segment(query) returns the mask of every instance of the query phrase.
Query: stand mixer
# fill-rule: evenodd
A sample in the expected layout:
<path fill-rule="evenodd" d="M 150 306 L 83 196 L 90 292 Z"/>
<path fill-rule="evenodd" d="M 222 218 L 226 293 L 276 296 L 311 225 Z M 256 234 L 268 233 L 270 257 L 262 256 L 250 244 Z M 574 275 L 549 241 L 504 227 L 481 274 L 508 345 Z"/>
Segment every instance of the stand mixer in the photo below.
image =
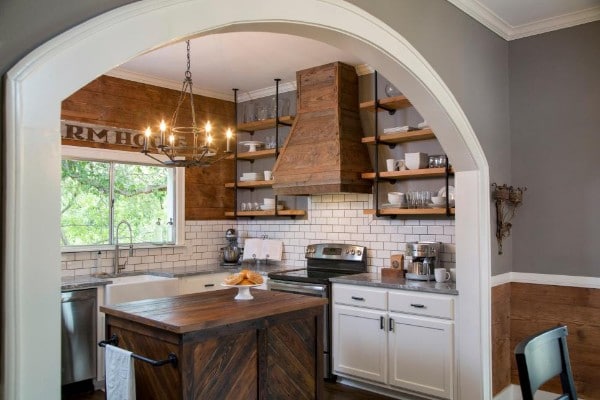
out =
<path fill-rule="evenodd" d="M 228 246 L 222 248 L 222 265 L 231 265 L 229 266 L 237 265 L 240 258 L 241 252 L 237 242 L 237 237 L 235 229 L 231 228 L 226 231 L 225 236 L 228 242 Z"/>

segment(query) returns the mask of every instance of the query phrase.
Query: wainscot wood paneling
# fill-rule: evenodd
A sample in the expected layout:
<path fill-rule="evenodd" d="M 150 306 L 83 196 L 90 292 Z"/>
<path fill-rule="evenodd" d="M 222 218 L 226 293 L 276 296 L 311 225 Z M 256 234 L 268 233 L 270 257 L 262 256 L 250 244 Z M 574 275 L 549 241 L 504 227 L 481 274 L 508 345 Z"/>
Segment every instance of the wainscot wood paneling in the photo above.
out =
<path fill-rule="evenodd" d="M 496 395 L 511 383 L 511 358 L 512 352 L 510 336 L 510 326 L 511 284 L 507 283 L 492 288 L 492 374 L 493 394 Z"/>
<path fill-rule="evenodd" d="M 510 331 L 511 337 L 511 344 L 512 382 L 518 384 L 518 375 L 512 350 L 522 339 L 545 329 L 562 324 L 568 327 L 569 334 L 567 340 L 576 388 L 580 397 L 588 399 L 600 399 L 600 290 L 596 289 L 521 283 L 511 283 L 511 305 L 510 309 L 511 321 Z M 561 383 L 556 379 L 540 388 L 550 392 L 559 392 Z"/>
<path fill-rule="evenodd" d="M 106 76 L 101 76 L 71 95 L 62 102 L 61 118 L 63 119 L 143 132 L 148 125 L 157 132 L 161 118 L 169 123 L 181 92 L 163 88 Z M 186 170 L 186 219 L 191 220 L 222 219 L 226 209 L 233 208 L 233 192 L 224 190 L 224 184 L 233 178 L 233 160 L 224 161 L 205 168 L 190 168 Z M 231 102 L 200 96 L 195 96 L 196 115 L 198 123 L 202 124 L 207 120 L 211 121 L 216 137 L 234 124 L 235 104 Z M 89 143 L 89 147 L 114 149 L 130 151 L 140 151 L 137 147 L 115 145 L 99 143 Z M 190 124 L 185 119 L 189 114 L 183 106 L 179 123 Z M 78 145 L 87 145 L 83 142 L 63 139 L 63 144 Z"/>

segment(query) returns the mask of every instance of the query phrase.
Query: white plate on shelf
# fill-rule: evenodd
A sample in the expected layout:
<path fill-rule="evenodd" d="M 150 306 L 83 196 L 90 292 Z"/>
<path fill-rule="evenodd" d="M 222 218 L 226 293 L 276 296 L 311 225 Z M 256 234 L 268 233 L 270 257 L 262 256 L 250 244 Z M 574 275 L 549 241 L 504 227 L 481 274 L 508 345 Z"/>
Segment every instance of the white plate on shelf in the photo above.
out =
<path fill-rule="evenodd" d="M 264 211 L 270 211 L 275 209 L 274 205 L 266 205 L 262 204 L 264 205 L 260 205 L 260 209 Z M 277 208 L 278 211 L 283 210 L 284 206 L 282 205 L 278 205 Z"/>
<path fill-rule="evenodd" d="M 250 178 L 241 176 L 239 180 L 243 182 L 257 181 L 261 181 L 264 180 L 264 177 L 261 176 L 256 178 Z"/>
<path fill-rule="evenodd" d="M 253 152 L 257 151 L 257 148 L 263 146 L 265 146 L 265 143 L 261 141 L 243 141 L 239 143 L 244 146 L 248 146 L 249 147 L 248 152 Z"/>
<path fill-rule="evenodd" d="M 431 208 L 446 208 L 446 204 L 438 204 L 430 203 L 427 205 Z M 450 201 L 449 204 L 449 206 L 450 208 L 454 207 L 454 201 Z"/>
<path fill-rule="evenodd" d="M 448 190 L 450 199 L 452 202 L 454 199 L 455 188 L 452 186 L 448 186 Z M 438 190 L 438 196 L 442 197 L 446 197 L 446 187 L 444 186 Z"/>
<path fill-rule="evenodd" d="M 407 208 L 407 203 L 405 202 L 403 203 L 384 203 L 380 206 L 383 208 Z"/>

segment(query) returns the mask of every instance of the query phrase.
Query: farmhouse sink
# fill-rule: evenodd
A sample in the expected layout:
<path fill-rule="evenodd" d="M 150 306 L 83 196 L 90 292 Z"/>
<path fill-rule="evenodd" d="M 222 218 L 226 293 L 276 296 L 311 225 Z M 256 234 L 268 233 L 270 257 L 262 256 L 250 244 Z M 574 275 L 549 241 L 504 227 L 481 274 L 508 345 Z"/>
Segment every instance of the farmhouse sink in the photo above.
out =
<path fill-rule="evenodd" d="M 134 275 L 132 276 L 127 276 L 108 278 L 113 282 L 105 286 L 105 304 L 109 305 L 138 300 L 172 296 L 179 295 L 179 282 L 178 278 L 173 278 L 150 275 Z"/>

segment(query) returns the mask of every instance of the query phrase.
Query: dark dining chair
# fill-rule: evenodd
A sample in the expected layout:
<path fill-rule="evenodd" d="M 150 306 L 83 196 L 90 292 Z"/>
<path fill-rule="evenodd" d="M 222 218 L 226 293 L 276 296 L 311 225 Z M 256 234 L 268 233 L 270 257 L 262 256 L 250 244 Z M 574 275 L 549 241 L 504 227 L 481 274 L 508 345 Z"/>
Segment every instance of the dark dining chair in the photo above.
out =
<path fill-rule="evenodd" d="M 567 333 L 567 326 L 560 326 L 540 332 L 521 341 L 515 348 L 515 353 L 521 389 L 523 400 L 533 400 L 535 393 L 540 386 L 559 374 L 563 393 L 555 400 L 576 400 L 577 396 L 571 369 L 566 339 Z"/>

